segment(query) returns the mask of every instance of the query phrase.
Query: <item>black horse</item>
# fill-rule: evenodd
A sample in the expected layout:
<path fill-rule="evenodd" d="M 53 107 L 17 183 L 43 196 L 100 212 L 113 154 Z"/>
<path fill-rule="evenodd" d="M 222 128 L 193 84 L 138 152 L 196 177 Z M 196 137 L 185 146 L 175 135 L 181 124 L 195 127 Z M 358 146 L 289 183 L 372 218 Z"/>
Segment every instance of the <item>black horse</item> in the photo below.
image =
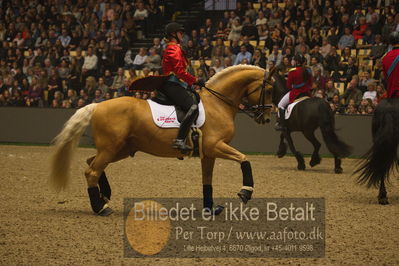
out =
<path fill-rule="evenodd" d="M 372 121 L 372 132 L 373 144 L 371 148 L 363 157 L 363 161 L 355 173 L 361 173 L 357 180 L 361 184 L 365 184 L 369 187 L 375 187 L 379 186 L 378 203 L 384 205 L 389 204 L 385 184 L 385 180 L 388 180 L 390 174 L 394 167 L 397 167 L 399 163 L 398 161 L 397 150 L 399 139 L 399 99 L 385 99 L 380 102 L 375 110 Z"/>
<path fill-rule="evenodd" d="M 298 164 L 297 168 L 304 171 L 306 167 L 303 156 L 300 152 L 296 150 L 291 136 L 291 132 L 299 131 L 312 143 L 314 149 L 309 166 L 313 167 L 321 162 L 321 158 L 319 155 L 320 143 L 314 135 L 314 131 L 320 127 L 323 138 L 329 151 L 334 155 L 335 161 L 335 165 L 334 170 L 336 174 L 342 173 L 341 158 L 349 156 L 351 152 L 351 148 L 337 137 L 334 126 L 335 122 L 334 115 L 329 105 L 324 99 L 318 98 L 309 98 L 298 103 L 293 110 L 289 118 L 286 122 L 287 130 L 282 132 L 280 136 L 280 142 L 277 154 L 280 159 L 286 154 L 287 146 L 284 140 L 285 138 L 287 140 L 290 150 L 296 157 Z M 274 80 L 273 87 L 273 103 L 277 106 L 282 97 L 288 92 L 288 90 L 285 85 L 285 80 L 278 72 L 274 72 L 273 75 Z"/>

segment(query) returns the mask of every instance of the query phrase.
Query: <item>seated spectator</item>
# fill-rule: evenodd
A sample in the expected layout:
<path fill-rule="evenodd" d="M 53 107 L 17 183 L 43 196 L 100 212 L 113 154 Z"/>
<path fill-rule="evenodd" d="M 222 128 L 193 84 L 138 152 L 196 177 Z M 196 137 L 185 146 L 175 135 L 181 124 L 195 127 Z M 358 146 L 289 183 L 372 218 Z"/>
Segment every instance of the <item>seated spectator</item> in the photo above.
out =
<path fill-rule="evenodd" d="M 231 27 L 231 30 L 228 37 L 228 40 L 233 41 L 237 41 L 239 40 L 241 36 L 241 32 L 243 27 L 240 23 L 239 19 L 234 19 L 233 23 Z"/>
<path fill-rule="evenodd" d="M 358 68 L 355 64 L 355 62 L 354 58 L 350 57 L 347 64 L 343 64 L 341 69 L 344 73 L 343 75 L 346 80 L 343 81 L 348 82 L 352 79 L 352 77 L 358 73 Z"/>
<path fill-rule="evenodd" d="M 18 90 L 14 90 L 11 97 L 10 98 L 9 104 L 12 106 L 25 106 L 25 101 L 20 91 Z M 1 106 L 1 102 L 0 104 Z"/>
<path fill-rule="evenodd" d="M 339 96 L 339 90 L 335 88 L 334 82 L 332 80 L 328 80 L 326 84 L 325 93 L 327 101 L 331 102 L 332 101 L 334 96 L 337 95 Z"/>
<path fill-rule="evenodd" d="M 368 48 L 375 44 L 375 35 L 372 34 L 372 32 L 371 28 L 367 28 L 365 31 L 365 33 L 362 39 L 363 41 L 363 43 L 361 47 Z"/>
<path fill-rule="evenodd" d="M 98 82 L 97 89 L 101 90 L 102 96 L 103 98 L 107 92 L 108 92 L 109 88 L 105 83 L 105 81 L 104 77 L 100 77 L 98 80 Z"/>
<path fill-rule="evenodd" d="M 148 16 L 148 11 L 145 7 L 143 2 L 138 2 L 137 7 L 137 8 L 134 13 L 133 17 L 136 23 L 137 27 L 137 29 L 142 30 L 140 31 L 144 32 L 147 26 L 146 24 Z M 143 36 L 138 35 L 139 40 L 140 39 L 142 39 L 146 36 L 142 35 Z"/>
<path fill-rule="evenodd" d="M 284 56 L 282 62 L 278 65 L 276 67 L 277 69 L 280 73 L 281 74 L 285 76 L 286 75 L 288 75 L 289 70 L 293 67 L 291 63 L 291 60 L 286 56 Z M 266 67 L 267 66 L 263 67 L 266 68 Z M 266 65 L 266 62 L 265 63 Z"/>
<path fill-rule="evenodd" d="M 276 27 L 277 25 L 281 23 L 282 19 L 281 20 L 280 14 L 279 12 L 276 12 L 272 13 L 270 18 L 268 22 L 269 23 L 267 23 L 270 28 Z"/>
<path fill-rule="evenodd" d="M 260 49 L 256 49 L 253 55 L 252 59 L 250 63 L 253 65 L 258 66 L 262 68 L 266 68 L 266 59 L 264 55 Z"/>
<path fill-rule="evenodd" d="M 111 89 L 113 90 L 117 90 L 124 85 L 125 76 L 124 75 L 124 71 L 122 67 L 118 68 L 117 73 L 114 77 L 113 80 L 113 84 L 112 82 Z"/>
<path fill-rule="evenodd" d="M 199 53 L 197 48 L 194 44 L 193 40 L 188 40 L 186 51 L 186 58 L 189 60 L 198 60 L 199 58 Z"/>
<path fill-rule="evenodd" d="M 97 84 L 96 79 L 92 76 L 90 76 L 86 78 L 85 88 L 85 92 L 87 92 L 88 98 L 88 103 L 90 103 L 94 97 L 95 93 L 95 91 L 97 88 Z"/>
<path fill-rule="evenodd" d="M 339 49 L 343 50 L 346 47 L 350 47 L 350 48 L 354 47 L 355 41 L 355 40 L 351 32 L 349 27 L 345 27 L 344 34 L 339 40 L 338 45 Z"/>
<path fill-rule="evenodd" d="M 160 70 L 162 68 L 161 63 L 161 59 L 160 55 L 156 53 L 156 49 L 154 48 L 150 48 L 149 51 L 149 55 L 147 56 L 145 66 L 149 68 L 152 71 Z"/>
<path fill-rule="evenodd" d="M 60 39 L 61 45 L 65 48 L 67 48 L 69 46 L 71 39 L 71 38 L 68 34 L 67 30 L 63 28 L 62 33 L 58 38 L 59 41 Z"/>
<path fill-rule="evenodd" d="M 39 87 L 38 80 L 36 77 L 33 77 L 32 80 L 31 85 L 29 89 L 29 93 L 27 97 L 27 105 L 30 106 L 38 107 L 39 106 L 43 106 L 42 98 L 42 88 Z"/>
<path fill-rule="evenodd" d="M 383 42 L 382 44 L 382 39 L 381 35 L 376 35 L 375 38 L 375 43 L 371 48 L 371 52 L 369 56 L 370 59 L 375 60 L 380 58 L 385 54 L 387 47 Z"/>
<path fill-rule="evenodd" d="M 348 106 L 351 100 L 355 102 L 354 103 L 355 105 L 359 105 L 363 95 L 361 91 L 358 89 L 357 85 L 357 81 L 354 79 L 352 79 L 349 83 L 347 88 L 343 96 L 341 97 L 345 100 L 345 104 Z"/>
<path fill-rule="evenodd" d="M 350 102 L 345 110 L 345 114 L 359 114 L 357 107 L 357 105 L 353 103 L 353 100 L 350 101 L 352 102 Z"/>
<path fill-rule="evenodd" d="M 72 108 L 71 103 L 67 100 L 63 100 L 62 102 L 62 106 L 60 107 L 65 108 Z"/>
<path fill-rule="evenodd" d="M 373 102 L 377 99 L 377 95 L 376 86 L 374 82 L 370 82 L 367 87 L 367 91 L 363 93 L 363 99 L 369 99 Z"/>
<path fill-rule="evenodd" d="M 208 79 L 210 79 L 212 77 L 216 74 L 216 70 L 215 69 L 211 67 L 209 70 Z"/>
<path fill-rule="evenodd" d="M 112 75 L 111 71 L 108 69 L 106 69 L 104 73 L 104 81 L 105 85 L 108 85 L 106 86 L 111 87 L 114 81 L 114 77 Z"/>
<path fill-rule="evenodd" d="M 139 49 L 139 53 L 134 57 L 132 68 L 136 70 L 142 70 L 145 65 L 145 64 L 147 57 L 147 52 L 146 48 L 143 48 L 143 47 Z M 126 56 L 125 57 L 126 59 Z"/>
<path fill-rule="evenodd" d="M 198 80 L 205 83 L 208 79 L 206 72 L 203 72 L 205 71 L 201 68 L 198 68 L 197 71 L 196 76 Z"/>
<path fill-rule="evenodd" d="M 68 101 L 71 107 L 75 107 L 77 104 L 77 100 L 78 100 L 77 98 L 76 91 L 72 89 L 68 89 L 67 92 L 67 96 L 65 100 L 66 101 Z"/>
<path fill-rule="evenodd" d="M 363 93 L 367 91 L 369 89 L 367 89 L 370 83 L 373 83 L 374 81 L 371 76 L 371 72 L 369 71 L 365 71 L 359 81 L 359 88 Z"/>
<path fill-rule="evenodd" d="M 240 48 L 240 54 L 239 52 L 235 60 L 234 65 L 237 65 L 242 63 L 243 59 L 247 59 L 247 62 L 250 62 L 252 57 L 252 55 L 251 53 L 247 51 L 247 49 L 245 45 L 241 45 Z"/>
<path fill-rule="evenodd" d="M 96 76 L 97 74 L 96 72 L 98 60 L 97 56 L 94 54 L 93 47 L 89 47 L 87 51 L 87 55 L 84 56 L 84 62 L 82 68 L 82 74 L 85 76 Z"/>
<path fill-rule="evenodd" d="M 69 77 L 70 73 L 70 70 L 68 65 L 66 61 L 64 60 L 62 60 L 60 65 L 57 70 L 58 70 L 58 75 L 61 80 L 65 80 Z"/>
<path fill-rule="evenodd" d="M 257 26 L 257 27 L 262 25 L 266 25 L 267 23 L 267 18 L 265 16 L 263 11 L 261 10 L 259 11 L 258 12 L 258 16 L 255 22 L 255 26 Z"/>
<path fill-rule="evenodd" d="M 314 76 L 316 75 L 316 70 L 320 70 L 321 74 L 325 73 L 324 72 L 324 69 L 322 64 L 319 62 L 317 57 L 311 57 L 310 63 L 309 65 L 311 69 L 313 77 Z"/>
<path fill-rule="evenodd" d="M 205 60 L 211 59 L 212 55 L 212 52 L 213 46 L 209 44 L 209 40 L 206 38 L 204 38 L 201 46 L 199 50 L 199 53 L 202 58 L 207 59 Z"/>
<path fill-rule="evenodd" d="M 338 94 L 335 94 L 332 98 L 331 103 L 334 107 L 335 112 L 338 113 L 342 113 L 344 112 L 344 108 L 342 104 L 341 105 L 341 101 L 340 98 Z"/>
<path fill-rule="evenodd" d="M 278 65 L 282 62 L 283 56 L 281 52 L 279 50 L 277 45 L 274 45 L 273 48 L 272 52 L 270 54 L 267 59 L 267 61 L 273 61 L 274 63 L 274 65 Z"/>
<path fill-rule="evenodd" d="M 215 60 L 211 65 L 211 66 L 215 71 L 217 73 L 223 70 L 224 68 L 222 64 L 222 62 L 220 58 L 215 58 Z"/>
<path fill-rule="evenodd" d="M 241 36 L 244 36 L 248 38 L 248 40 L 257 40 L 259 39 L 258 32 L 256 26 L 252 23 L 252 19 L 249 17 L 245 17 L 243 24 L 243 26 L 241 32 Z"/>
<path fill-rule="evenodd" d="M 358 110 L 360 114 L 368 114 L 368 111 L 367 110 L 369 106 L 373 107 L 372 100 L 368 98 L 363 98 L 359 106 Z"/>
<path fill-rule="evenodd" d="M 366 18 L 364 17 L 360 17 L 359 22 L 359 24 L 355 26 L 353 31 L 352 34 L 354 37 L 356 43 L 359 39 L 362 39 L 365 34 L 366 29 L 368 28 L 368 24 L 366 22 Z"/>
<path fill-rule="evenodd" d="M 93 97 L 92 103 L 99 103 L 105 100 L 104 99 L 102 96 L 102 91 L 100 89 L 96 89 L 94 95 L 94 99 Z"/>
<path fill-rule="evenodd" d="M 322 74 L 322 69 L 319 67 L 311 67 L 313 73 L 314 71 L 313 78 L 314 83 L 318 84 L 318 88 L 324 90 L 326 86 L 327 81 L 326 77 Z"/>

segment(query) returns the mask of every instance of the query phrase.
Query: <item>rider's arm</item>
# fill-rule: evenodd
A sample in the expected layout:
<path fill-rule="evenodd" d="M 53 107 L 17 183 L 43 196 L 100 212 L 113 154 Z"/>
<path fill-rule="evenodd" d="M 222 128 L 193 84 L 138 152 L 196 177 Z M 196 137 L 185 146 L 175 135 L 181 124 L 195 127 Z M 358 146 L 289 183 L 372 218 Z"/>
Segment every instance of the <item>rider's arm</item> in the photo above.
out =
<path fill-rule="evenodd" d="M 191 86 L 197 79 L 186 71 L 186 68 L 185 59 L 180 48 L 177 46 L 175 46 L 171 48 L 173 49 L 167 49 L 169 50 L 165 52 L 164 56 L 167 56 L 168 58 L 171 62 L 174 67 L 174 68 L 173 72 L 177 75 L 176 76 L 182 80 L 184 80 L 187 84 Z"/>

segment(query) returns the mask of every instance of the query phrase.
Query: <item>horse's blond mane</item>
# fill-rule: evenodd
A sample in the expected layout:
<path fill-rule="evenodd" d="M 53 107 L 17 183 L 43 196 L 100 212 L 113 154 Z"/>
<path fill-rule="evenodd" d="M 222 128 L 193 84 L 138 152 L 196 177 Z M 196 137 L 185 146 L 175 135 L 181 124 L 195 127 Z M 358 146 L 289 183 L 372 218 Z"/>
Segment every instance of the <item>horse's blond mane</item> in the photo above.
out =
<path fill-rule="evenodd" d="M 251 65 L 247 65 L 241 64 L 243 65 L 237 65 L 228 67 L 217 73 L 209 80 L 206 83 L 207 86 L 211 86 L 214 85 L 215 82 L 221 78 L 226 75 L 231 74 L 234 72 L 244 70 L 253 70 L 257 69 L 258 70 L 264 71 L 266 70 L 257 66 Z"/>

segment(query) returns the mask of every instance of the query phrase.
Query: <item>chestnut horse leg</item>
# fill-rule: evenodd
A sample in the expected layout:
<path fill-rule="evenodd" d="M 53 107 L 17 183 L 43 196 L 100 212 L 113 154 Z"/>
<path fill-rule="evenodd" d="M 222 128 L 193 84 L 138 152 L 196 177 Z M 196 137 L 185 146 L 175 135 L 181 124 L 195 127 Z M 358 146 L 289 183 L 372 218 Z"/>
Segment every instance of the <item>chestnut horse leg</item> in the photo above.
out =
<path fill-rule="evenodd" d="M 213 190 L 212 185 L 213 171 L 215 162 L 215 158 L 211 158 L 205 157 L 201 160 L 202 173 L 203 193 L 203 206 L 205 209 L 209 209 L 214 215 L 218 215 L 223 211 L 224 207 L 222 206 L 218 206 L 215 208 L 213 208 Z"/>
<path fill-rule="evenodd" d="M 251 199 L 253 191 L 254 184 L 253 179 L 251 165 L 247 160 L 246 156 L 227 144 L 223 142 L 218 142 L 215 148 L 215 157 L 220 158 L 231 160 L 235 161 L 240 163 L 243 176 L 243 186 L 238 194 L 238 195 L 245 204 Z"/>
<path fill-rule="evenodd" d="M 105 171 L 103 171 L 100 176 L 98 182 L 99 187 L 100 191 L 100 197 L 103 197 L 107 203 L 111 198 L 111 188 L 106 175 Z M 91 156 L 93 157 L 88 158 L 86 162 L 90 167 L 91 162 L 95 159 L 95 156 Z"/>

